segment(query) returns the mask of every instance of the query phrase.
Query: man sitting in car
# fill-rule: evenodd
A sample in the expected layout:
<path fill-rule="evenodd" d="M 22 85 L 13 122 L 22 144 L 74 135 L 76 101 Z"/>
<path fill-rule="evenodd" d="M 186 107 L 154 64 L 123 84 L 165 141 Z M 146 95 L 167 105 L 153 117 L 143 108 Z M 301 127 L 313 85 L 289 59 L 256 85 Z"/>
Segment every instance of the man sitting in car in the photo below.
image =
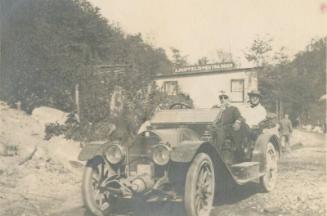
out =
<path fill-rule="evenodd" d="M 239 130 L 239 136 L 241 136 L 242 144 L 241 142 L 242 147 L 241 148 L 244 154 L 245 158 L 251 156 L 248 154 L 258 136 L 262 131 L 263 127 L 265 127 L 265 121 L 267 118 L 267 113 L 265 108 L 261 105 L 260 100 L 262 96 L 259 90 L 253 90 L 248 93 L 249 98 L 249 102 L 243 110 L 242 108 L 242 116 L 244 120 L 242 123 L 234 126 L 235 131 Z"/>
<path fill-rule="evenodd" d="M 261 95 L 259 91 L 255 90 L 248 93 L 249 97 L 249 103 L 244 110 L 242 108 L 242 116 L 237 107 L 230 105 L 229 98 L 227 94 L 220 94 L 221 107 L 220 108 L 224 110 L 218 114 L 217 119 L 213 124 L 217 127 L 222 124 L 223 130 L 217 130 L 217 143 L 222 143 L 226 142 L 226 139 L 230 139 L 232 142 L 232 148 L 238 152 L 238 160 L 242 161 L 250 156 L 249 153 L 250 143 L 253 143 L 256 139 L 260 132 L 259 124 L 265 120 L 267 116 L 267 113 L 265 109 L 260 103 Z"/>
<path fill-rule="evenodd" d="M 229 97 L 226 92 L 222 91 L 220 91 L 219 95 L 219 99 L 220 103 L 219 104 L 214 106 L 213 108 L 220 108 L 221 111 L 218 114 L 218 115 L 213 123 L 214 131 L 216 134 L 215 139 L 216 137 L 216 143 L 221 144 L 228 140 L 232 141 L 233 145 L 230 147 L 235 149 L 237 144 L 238 145 L 241 141 L 242 136 L 241 134 L 237 132 L 240 128 L 234 128 L 236 127 L 240 127 L 241 123 L 243 119 L 238 108 L 230 104 Z"/>
<path fill-rule="evenodd" d="M 235 122 L 241 122 L 242 120 L 242 118 L 238 108 L 230 104 L 229 96 L 228 96 L 226 92 L 222 91 L 220 91 L 219 95 L 219 99 L 220 103 L 219 104 L 214 106 L 213 108 L 219 108 L 222 110 L 221 111 L 216 118 L 213 124 L 214 124 L 214 126 L 220 125 L 227 126 L 232 128 Z"/>
<path fill-rule="evenodd" d="M 249 99 L 249 103 L 243 114 L 242 112 L 242 115 L 244 118 L 247 125 L 251 128 L 258 127 L 260 122 L 261 122 L 266 119 L 267 115 L 266 109 L 261 105 L 260 101 L 261 97 L 262 97 L 260 92 L 257 90 L 252 90 L 252 91 L 248 93 Z"/>

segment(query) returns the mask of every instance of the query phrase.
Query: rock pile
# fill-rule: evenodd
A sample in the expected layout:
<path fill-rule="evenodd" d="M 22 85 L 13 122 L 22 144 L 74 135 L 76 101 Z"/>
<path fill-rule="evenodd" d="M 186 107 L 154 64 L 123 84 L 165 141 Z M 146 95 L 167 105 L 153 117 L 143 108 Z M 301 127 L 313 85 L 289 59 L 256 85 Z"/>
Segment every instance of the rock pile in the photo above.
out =
<path fill-rule="evenodd" d="M 47 212 L 51 212 L 51 208 L 56 211 L 62 203 L 67 203 L 67 198 L 75 200 L 75 205 L 81 205 L 80 194 L 80 185 L 82 178 L 82 172 L 83 164 L 79 162 L 77 158 L 80 150 L 80 143 L 68 140 L 63 137 L 55 137 L 48 141 L 44 140 L 44 125 L 50 121 L 57 119 L 58 116 L 62 117 L 65 115 L 58 115 L 54 118 L 51 113 L 63 114 L 63 112 L 45 108 L 39 110 L 35 116 L 30 116 L 19 110 L 11 109 L 4 103 L 0 101 L 0 215 L 46 215 L 41 208 L 45 208 L 42 203 L 48 203 L 57 200 L 58 207 L 55 203 L 52 207 L 47 207 Z M 13 205 L 6 205 L 11 202 Z M 47 109 L 50 113 L 45 112 Z M 67 196 L 68 192 L 71 196 Z"/>

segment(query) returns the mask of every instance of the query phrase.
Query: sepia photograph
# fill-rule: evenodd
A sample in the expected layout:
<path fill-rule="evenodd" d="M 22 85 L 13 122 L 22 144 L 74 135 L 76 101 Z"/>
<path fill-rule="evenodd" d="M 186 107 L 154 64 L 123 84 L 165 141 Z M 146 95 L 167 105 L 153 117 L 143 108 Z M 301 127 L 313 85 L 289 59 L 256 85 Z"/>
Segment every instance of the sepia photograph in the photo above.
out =
<path fill-rule="evenodd" d="M 327 30 L 327 0 L 321 0 L 174 0 L 0 0 L 0 216 L 290 216 L 327 216 L 327 154 L 326 118 Z"/>

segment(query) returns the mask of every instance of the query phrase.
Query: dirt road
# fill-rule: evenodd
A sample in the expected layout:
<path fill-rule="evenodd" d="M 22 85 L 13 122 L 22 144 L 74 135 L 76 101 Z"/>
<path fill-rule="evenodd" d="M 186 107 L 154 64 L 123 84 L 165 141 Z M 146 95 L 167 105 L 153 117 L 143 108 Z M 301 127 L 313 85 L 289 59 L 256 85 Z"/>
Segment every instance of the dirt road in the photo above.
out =
<path fill-rule="evenodd" d="M 300 131 L 295 131 L 295 141 L 300 141 L 304 144 L 301 146 L 297 144 L 293 146 L 293 150 L 290 154 L 283 155 L 279 163 L 279 175 L 278 184 L 274 191 L 267 193 L 260 193 L 256 184 L 249 184 L 231 191 L 228 197 L 216 205 L 211 215 L 228 216 L 242 216 L 246 215 L 250 216 L 265 215 L 277 216 L 286 215 L 303 216 L 307 215 L 326 216 L 326 197 L 323 197 L 327 194 L 326 183 L 326 150 L 325 137 L 321 135 Z"/>

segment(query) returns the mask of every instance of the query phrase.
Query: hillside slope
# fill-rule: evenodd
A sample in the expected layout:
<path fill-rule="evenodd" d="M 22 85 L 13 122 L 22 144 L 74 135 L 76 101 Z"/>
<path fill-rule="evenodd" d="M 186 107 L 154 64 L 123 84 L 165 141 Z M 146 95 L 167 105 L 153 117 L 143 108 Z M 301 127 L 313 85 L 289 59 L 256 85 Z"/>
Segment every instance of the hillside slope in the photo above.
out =
<path fill-rule="evenodd" d="M 43 121 L 34 117 L 17 110 L 11 109 L 2 102 L 0 104 L 0 215 L 47 215 L 67 205 L 70 207 L 82 205 L 80 194 L 80 185 L 82 177 L 82 171 L 83 163 L 76 163 L 80 147 L 78 142 L 67 140 L 62 137 L 55 137 L 48 141 L 44 140 L 44 126 Z M 17 149 L 16 155 L 10 156 L 3 155 L 8 147 L 13 147 Z"/>

